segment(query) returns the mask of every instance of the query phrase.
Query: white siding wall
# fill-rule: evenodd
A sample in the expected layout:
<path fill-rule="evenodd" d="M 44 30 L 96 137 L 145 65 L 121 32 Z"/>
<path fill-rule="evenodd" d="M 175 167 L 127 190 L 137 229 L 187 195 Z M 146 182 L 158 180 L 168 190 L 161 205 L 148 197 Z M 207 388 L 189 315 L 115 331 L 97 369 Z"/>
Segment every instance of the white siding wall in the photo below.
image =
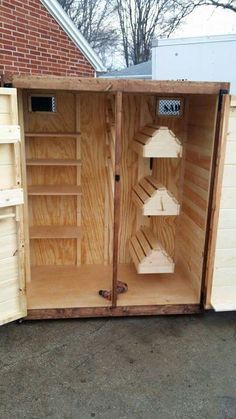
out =
<path fill-rule="evenodd" d="M 231 83 L 231 93 L 236 95 L 236 35 L 223 35 L 219 36 L 215 36 L 191 38 L 173 39 L 169 39 L 154 41 L 152 52 L 152 75 L 153 79 L 162 80 L 171 80 L 186 79 L 192 81 L 222 81 Z"/>
<path fill-rule="evenodd" d="M 236 97 L 231 100 L 231 110 L 229 124 L 227 145 L 226 146 L 226 154 L 223 178 L 223 183 L 220 207 L 220 211 L 216 247 L 215 262 L 214 267 L 213 280 L 212 297 L 211 302 L 216 311 L 232 310 L 236 310 Z"/>

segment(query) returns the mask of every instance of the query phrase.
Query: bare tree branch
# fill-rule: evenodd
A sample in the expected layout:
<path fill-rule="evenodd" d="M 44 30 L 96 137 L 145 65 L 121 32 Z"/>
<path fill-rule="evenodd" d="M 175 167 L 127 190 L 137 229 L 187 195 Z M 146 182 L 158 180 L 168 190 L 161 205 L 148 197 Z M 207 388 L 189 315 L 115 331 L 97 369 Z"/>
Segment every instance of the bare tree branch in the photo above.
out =
<path fill-rule="evenodd" d="M 229 0 L 223 1 L 225 0 L 220 1 L 216 0 L 201 0 L 196 3 L 198 6 L 207 5 L 217 7 L 215 8 L 220 8 L 234 12 L 236 12 L 236 0 Z"/>

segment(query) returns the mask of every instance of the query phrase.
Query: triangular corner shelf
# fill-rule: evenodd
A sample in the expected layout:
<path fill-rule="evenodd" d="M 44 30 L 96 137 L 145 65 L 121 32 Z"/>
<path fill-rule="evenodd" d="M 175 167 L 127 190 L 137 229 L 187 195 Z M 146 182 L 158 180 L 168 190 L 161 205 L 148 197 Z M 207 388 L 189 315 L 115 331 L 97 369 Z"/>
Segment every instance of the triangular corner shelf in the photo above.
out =
<path fill-rule="evenodd" d="M 139 181 L 139 183 L 134 186 L 132 192 L 132 199 L 136 206 L 142 210 L 142 215 L 147 216 L 167 216 L 178 215 L 179 213 L 180 206 L 177 201 L 171 193 L 162 185 L 158 183 L 156 179 L 150 176 L 146 176 Z"/>
<path fill-rule="evenodd" d="M 155 238 L 153 234 L 149 228 L 143 226 L 131 239 L 129 243 L 129 250 L 137 271 L 140 274 L 168 273 L 174 273 L 174 262 L 168 255 L 164 249 L 161 245 Z"/>
<path fill-rule="evenodd" d="M 155 124 L 149 124 L 142 128 L 134 137 L 132 143 L 132 147 L 135 152 L 144 157 L 149 158 L 177 158 L 182 156 L 182 147 L 181 143 L 172 130 L 167 127 L 154 125 Z"/>

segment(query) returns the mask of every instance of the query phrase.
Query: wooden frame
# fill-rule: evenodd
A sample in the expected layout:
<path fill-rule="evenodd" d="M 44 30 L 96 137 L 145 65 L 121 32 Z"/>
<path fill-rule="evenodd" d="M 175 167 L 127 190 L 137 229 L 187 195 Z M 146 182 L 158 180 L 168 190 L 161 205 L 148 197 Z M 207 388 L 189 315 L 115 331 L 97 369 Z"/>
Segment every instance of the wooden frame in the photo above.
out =
<path fill-rule="evenodd" d="M 211 308 L 210 299 L 211 301 L 211 295 L 213 274 L 215 253 L 216 244 L 217 228 L 219 216 L 220 202 L 222 185 L 224 162 L 226 149 L 227 131 L 230 102 L 230 98 L 227 94 L 219 97 L 219 107 L 217 116 L 216 127 L 215 146 L 213 158 L 214 165 L 212 165 L 213 169 L 210 193 L 210 204 L 208 212 L 208 222 L 205 247 L 205 260 L 203 269 L 202 290 L 201 292 L 202 296 L 201 304 L 206 308 Z"/>
<path fill-rule="evenodd" d="M 75 318 L 103 317 L 119 317 L 153 315 L 153 316 L 158 315 L 199 314 L 203 312 L 199 304 L 192 304 L 171 305 L 167 304 L 169 305 L 141 306 L 112 307 L 90 308 L 81 308 L 59 309 L 47 309 L 43 310 L 39 309 L 28 310 L 28 312 L 26 320 L 56 319 Z"/>
<path fill-rule="evenodd" d="M 221 89 L 228 89 L 229 83 L 209 83 L 153 81 L 141 81 L 94 79 L 81 79 L 75 78 L 32 76 L 28 77 L 22 76 L 14 76 L 13 81 L 14 86 L 23 89 L 48 89 L 65 91 L 66 90 L 80 92 L 108 92 L 115 93 L 116 109 L 116 125 L 115 164 L 114 213 L 114 234 L 113 245 L 112 302 L 111 307 L 75 308 L 77 307 L 56 309 L 32 309 L 28 311 L 28 319 L 53 318 L 82 317 L 118 316 L 141 315 L 170 314 L 175 314 L 194 313 L 201 312 L 200 301 L 199 304 L 176 304 L 141 306 L 131 306 L 121 307 L 117 306 L 117 294 L 116 290 L 118 266 L 118 258 L 117 254 L 120 222 L 120 212 L 119 208 L 121 191 L 120 192 L 121 154 L 121 134 L 122 104 L 124 96 L 129 93 L 152 95 L 160 94 L 161 99 L 165 94 L 174 95 L 199 94 L 204 95 L 218 95 Z M 208 224 L 212 214 L 212 209 L 214 205 L 213 199 L 210 199 L 209 206 L 210 214 Z M 69 134 L 78 140 L 78 132 Z M 80 130 L 79 121 L 76 126 L 76 130 Z M 78 184 L 79 186 L 80 181 L 79 174 L 77 174 Z M 80 158 L 79 148 L 76 156 Z M 80 220 L 78 218 L 77 222 L 79 227 Z M 178 119 L 182 117 L 179 116 L 172 119 Z M 207 254 L 205 254 L 205 262 L 207 259 Z M 78 254 L 78 262 L 81 256 Z M 218 135 L 222 134 L 221 130 Z M 34 136 L 34 134 L 25 134 L 30 135 Z"/>
<path fill-rule="evenodd" d="M 124 93 L 169 94 L 218 94 L 220 90 L 229 89 L 229 83 L 217 82 L 212 82 L 168 81 L 155 81 L 145 80 L 145 82 L 138 80 L 131 80 L 91 78 L 61 77 L 51 76 L 33 76 L 13 75 L 13 86 L 17 88 L 26 89 L 43 89 L 79 91 L 96 92 L 115 92 L 119 91 Z"/>

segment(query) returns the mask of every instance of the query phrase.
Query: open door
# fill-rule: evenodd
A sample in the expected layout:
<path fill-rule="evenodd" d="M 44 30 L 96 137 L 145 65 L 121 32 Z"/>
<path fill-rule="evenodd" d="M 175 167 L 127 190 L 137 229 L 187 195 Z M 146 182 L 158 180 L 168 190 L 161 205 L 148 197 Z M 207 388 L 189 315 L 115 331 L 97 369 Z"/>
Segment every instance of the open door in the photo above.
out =
<path fill-rule="evenodd" d="M 23 193 L 21 159 L 21 139 L 20 128 L 18 124 L 17 93 L 15 88 L 0 88 L 0 325 L 26 316 L 25 269 L 23 210 Z"/>
<path fill-rule="evenodd" d="M 236 97 L 231 97 L 230 111 L 229 108 L 230 97 L 226 97 L 223 103 L 224 112 L 221 119 L 220 136 L 221 134 L 221 144 L 219 156 L 218 167 L 217 185 L 215 191 L 215 196 L 213 208 L 214 214 L 212 228 L 211 253 L 209 260 L 208 272 L 211 277 L 208 286 L 208 307 L 212 307 L 217 311 L 225 311 L 236 310 Z M 228 122 L 228 114 L 229 116 L 229 125 Z"/>

